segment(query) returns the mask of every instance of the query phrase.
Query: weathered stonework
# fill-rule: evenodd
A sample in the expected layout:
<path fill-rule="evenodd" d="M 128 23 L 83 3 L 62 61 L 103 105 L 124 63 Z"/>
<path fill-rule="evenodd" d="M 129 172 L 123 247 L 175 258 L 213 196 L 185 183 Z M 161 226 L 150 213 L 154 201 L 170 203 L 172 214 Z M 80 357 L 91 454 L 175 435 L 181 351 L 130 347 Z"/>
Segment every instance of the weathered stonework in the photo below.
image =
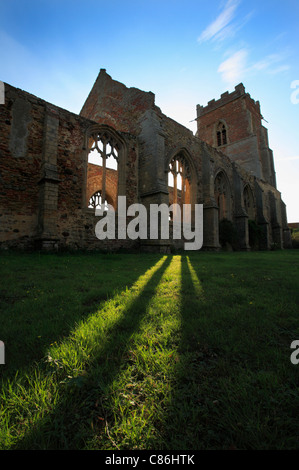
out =
<path fill-rule="evenodd" d="M 241 83 L 232 93 L 225 92 L 218 101 L 212 100 L 206 107 L 198 106 L 198 130 L 197 135 L 165 115 L 155 104 L 155 94 L 126 86 L 114 80 L 102 69 L 79 115 L 69 112 L 5 83 L 5 104 L 0 105 L 0 243 L 2 248 L 47 249 L 61 249 L 68 248 L 117 250 L 121 248 L 167 251 L 172 247 L 181 248 L 184 240 L 148 240 L 112 239 L 98 240 L 95 234 L 95 226 L 99 219 L 92 208 L 88 207 L 93 196 L 102 197 L 118 211 L 117 196 L 126 196 L 128 206 L 134 203 L 142 203 L 149 209 L 150 204 L 191 203 L 193 210 L 195 204 L 203 204 L 204 249 L 221 249 L 219 238 L 219 223 L 222 218 L 230 220 L 238 235 L 235 248 L 245 250 L 253 248 L 250 244 L 249 221 L 254 221 L 260 230 L 259 248 L 290 247 L 290 235 L 286 217 L 286 208 L 276 187 L 273 156 L 268 144 L 267 130 L 262 126 L 259 102 L 253 101 Z M 175 164 L 179 173 L 172 173 L 175 182 L 181 180 L 181 186 L 176 182 L 171 185 L 168 180 L 170 166 L 174 172 Z M 117 170 L 105 165 L 109 158 L 116 160 Z M 91 151 L 101 159 L 97 164 L 89 161 Z"/>

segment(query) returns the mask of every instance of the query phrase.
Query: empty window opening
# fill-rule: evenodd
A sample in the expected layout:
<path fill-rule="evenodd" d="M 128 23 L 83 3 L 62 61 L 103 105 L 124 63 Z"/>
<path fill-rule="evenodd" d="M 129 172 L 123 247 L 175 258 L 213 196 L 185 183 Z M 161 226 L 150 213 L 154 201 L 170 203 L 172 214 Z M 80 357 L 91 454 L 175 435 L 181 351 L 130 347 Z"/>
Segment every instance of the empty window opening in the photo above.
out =
<path fill-rule="evenodd" d="M 169 204 L 178 204 L 181 208 L 181 215 L 183 212 L 183 204 L 191 204 L 191 195 L 190 191 L 191 183 L 191 175 L 189 166 L 183 154 L 179 154 L 171 160 L 169 165 L 168 178 Z M 173 220 L 173 215 L 170 210 L 170 220 Z"/>
<path fill-rule="evenodd" d="M 106 131 L 100 132 L 96 132 L 91 135 L 89 141 L 88 167 L 87 170 L 87 195 L 86 193 L 87 204 L 89 208 L 100 208 L 102 204 L 107 204 L 108 194 L 110 199 L 109 203 L 116 209 L 117 205 L 118 185 L 118 172 L 119 146 L 116 140 L 110 133 Z"/>
<path fill-rule="evenodd" d="M 101 191 L 97 191 L 90 197 L 88 207 L 93 209 L 100 208 L 98 209 L 102 208 L 102 198 Z M 104 210 L 108 210 L 108 203 L 106 199 L 104 202 Z"/>

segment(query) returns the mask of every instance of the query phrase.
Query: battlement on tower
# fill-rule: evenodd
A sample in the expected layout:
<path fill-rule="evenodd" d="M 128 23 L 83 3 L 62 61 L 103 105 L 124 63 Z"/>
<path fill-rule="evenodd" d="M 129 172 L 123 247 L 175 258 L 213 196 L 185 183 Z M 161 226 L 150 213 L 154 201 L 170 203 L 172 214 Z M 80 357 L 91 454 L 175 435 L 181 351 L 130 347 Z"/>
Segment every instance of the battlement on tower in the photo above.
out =
<path fill-rule="evenodd" d="M 221 95 L 220 99 L 216 100 L 214 99 L 210 100 L 206 106 L 197 105 L 197 118 L 198 118 L 218 108 L 228 104 L 228 103 L 237 99 L 243 96 L 246 96 L 256 108 L 256 112 L 260 113 L 260 105 L 259 101 L 256 101 L 251 98 L 249 93 L 246 93 L 243 83 L 239 83 L 241 84 L 236 85 L 234 91 L 230 93 L 227 91 L 222 94 Z"/>

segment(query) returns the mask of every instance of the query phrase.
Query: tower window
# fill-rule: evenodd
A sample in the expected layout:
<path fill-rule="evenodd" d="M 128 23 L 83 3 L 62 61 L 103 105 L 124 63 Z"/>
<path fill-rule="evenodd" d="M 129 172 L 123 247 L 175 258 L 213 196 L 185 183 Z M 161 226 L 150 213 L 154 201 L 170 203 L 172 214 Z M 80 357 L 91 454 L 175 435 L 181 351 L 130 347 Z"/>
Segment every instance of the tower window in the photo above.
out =
<path fill-rule="evenodd" d="M 221 123 L 219 123 L 217 127 L 216 135 L 217 139 L 217 146 L 227 145 L 227 130 L 225 124 Z"/>

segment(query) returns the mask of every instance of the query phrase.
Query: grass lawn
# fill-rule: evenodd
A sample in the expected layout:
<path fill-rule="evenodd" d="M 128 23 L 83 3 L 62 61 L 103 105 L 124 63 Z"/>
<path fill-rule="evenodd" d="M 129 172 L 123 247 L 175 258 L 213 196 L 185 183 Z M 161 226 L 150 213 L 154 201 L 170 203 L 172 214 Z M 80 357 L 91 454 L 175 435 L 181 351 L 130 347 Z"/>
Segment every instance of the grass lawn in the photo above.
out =
<path fill-rule="evenodd" d="M 292 231 L 292 235 L 291 235 L 293 247 L 298 249 L 299 247 L 299 229 L 293 229 Z"/>
<path fill-rule="evenodd" d="M 284 251 L 245 253 L 220 253 L 188 252 L 166 256 L 155 254 L 2 254 L 0 258 L 0 338 L 5 344 L 5 365 L 0 365 L 0 449 L 130 449 L 173 450 L 228 449 L 299 449 L 299 365 L 292 365 L 290 344 L 299 338 L 299 250 Z"/>

